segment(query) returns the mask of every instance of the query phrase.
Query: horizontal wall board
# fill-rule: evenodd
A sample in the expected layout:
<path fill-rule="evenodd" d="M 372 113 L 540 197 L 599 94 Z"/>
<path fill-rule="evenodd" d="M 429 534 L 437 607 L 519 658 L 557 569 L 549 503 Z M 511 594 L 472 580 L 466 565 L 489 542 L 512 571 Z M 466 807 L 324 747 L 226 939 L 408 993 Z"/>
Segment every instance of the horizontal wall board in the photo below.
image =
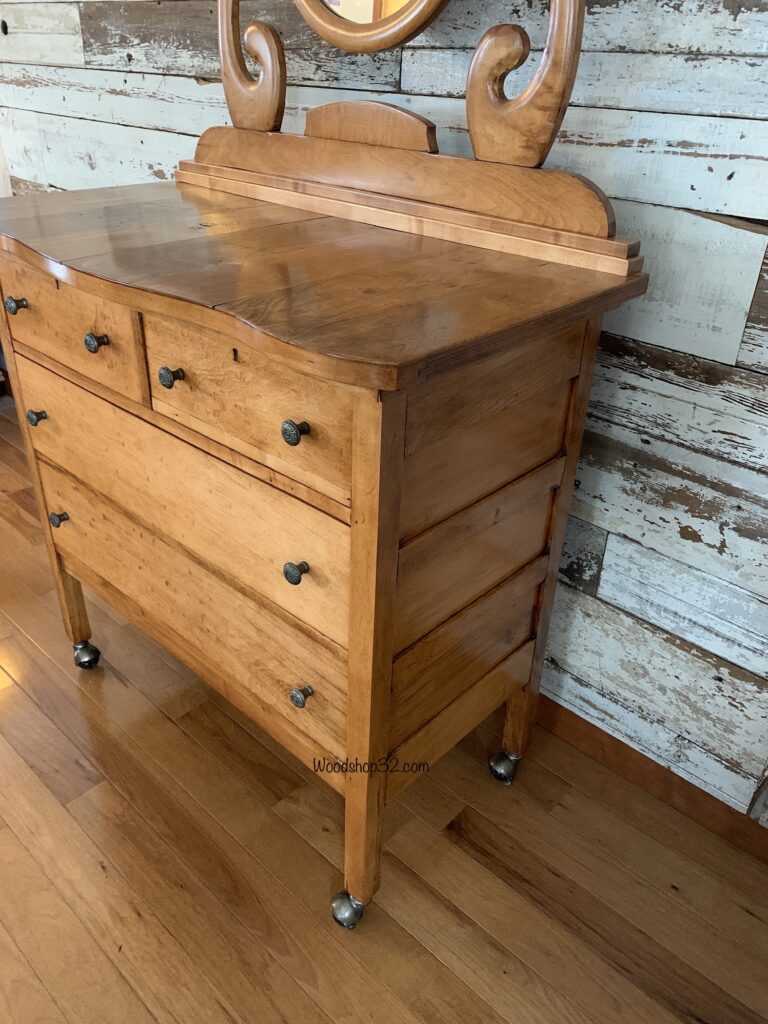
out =
<path fill-rule="evenodd" d="M 611 197 L 753 218 L 768 218 L 768 122 L 632 111 L 570 107 L 547 165 L 573 171 L 598 181 L 602 189 Z"/>
<path fill-rule="evenodd" d="M 599 598 L 656 626 L 675 636 L 742 667 L 756 676 L 768 677 L 768 603 L 742 589 L 619 536 L 608 535 L 597 593 Z"/>
<path fill-rule="evenodd" d="M 763 376 L 741 369 L 611 336 L 603 335 L 591 390 L 589 412 L 591 428 L 601 435 L 629 443 L 648 445 L 653 441 L 662 441 L 673 445 L 682 452 L 696 452 L 764 473 L 768 473 L 768 387 Z M 727 479 L 728 467 L 724 464 L 721 474 Z"/>
<path fill-rule="evenodd" d="M 740 811 L 745 812 L 754 792 L 756 781 L 754 777 L 724 762 L 715 752 L 705 749 L 645 715 L 643 709 L 623 703 L 620 697 L 605 694 L 595 687 L 550 662 L 543 667 L 542 692 L 571 711 L 621 740 Z"/>
<path fill-rule="evenodd" d="M 82 33 L 86 65 L 114 70 L 127 70 L 215 78 L 220 76 L 215 5 L 201 0 L 186 0 L 181 7 L 178 0 L 133 0 L 124 3 L 92 2 L 81 5 Z M 258 16 L 279 29 L 287 52 L 288 81 L 292 83 L 331 84 L 373 90 L 398 88 L 400 60 L 397 49 L 374 54 L 347 54 L 329 47 L 311 31 L 292 4 L 273 0 L 269 2 L 248 2 L 241 6 L 241 21 L 244 26 Z"/>
<path fill-rule="evenodd" d="M 617 233 L 641 239 L 647 268 L 651 274 L 648 293 L 606 316 L 604 326 L 609 332 L 729 364 L 736 362 L 766 247 L 766 236 L 746 225 L 740 228 L 689 212 L 647 204 L 616 200 L 614 204 L 617 222 Z"/>
<path fill-rule="evenodd" d="M 0 108 L 0 127 L 9 167 L 12 175 L 52 187 L 75 189 L 125 184 L 170 179 L 180 159 L 192 159 L 196 141 L 195 137 L 29 112 Z"/>
<path fill-rule="evenodd" d="M 764 373 L 768 373 L 768 249 L 767 249 L 749 312 L 738 355 L 738 365 Z"/>
<path fill-rule="evenodd" d="M 170 131 L 183 130 L 184 134 L 198 135 L 212 125 L 230 123 L 221 83 L 195 78 L 83 68 L 59 68 L 5 63 L 0 65 L 0 99 L 5 107 L 137 127 Z"/>
<path fill-rule="evenodd" d="M 585 50 L 609 50 L 664 53 L 669 52 L 744 54 L 768 54 L 768 0 L 638 0 L 587 0 L 583 44 Z M 549 6 L 547 0 L 451 0 L 433 24 L 409 45 L 442 48 L 474 48 L 488 27 L 502 23 L 520 23 L 529 34 L 534 49 L 543 49 L 547 28 Z"/>
<path fill-rule="evenodd" d="M 7 33 L 0 34 L 0 61 L 11 62 L 37 63 L 51 65 L 82 65 L 84 60 L 78 4 L 72 3 L 55 3 L 0 3 L 0 18 L 7 26 Z"/>
<path fill-rule="evenodd" d="M 605 550 L 608 537 L 607 532 L 574 516 L 569 516 L 559 569 L 559 578 L 574 587 L 593 596 L 597 593 Z"/>
<path fill-rule="evenodd" d="M 560 584 L 557 591 L 547 652 L 552 662 L 610 698 L 710 752 L 738 771 L 758 779 L 765 761 L 765 738 L 768 733 L 768 682 L 740 668 L 577 590 Z"/>
<path fill-rule="evenodd" d="M 668 54 L 583 52 L 571 100 L 572 105 L 687 114 L 765 119 L 768 115 L 765 96 L 768 92 L 768 61 L 760 57 L 694 56 L 687 54 Z M 465 95 L 468 72 L 474 50 L 407 48 L 403 50 L 401 89 L 407 93 L 461 97 Z M 519 95 L 540 63 L 540 53 L 536 53 L 519 69 L 510 73 L 505 82 L 505 92 L 508 97 Z"/>
<path fill-rule="evenodd" d="M 624 535 L 656 551 L 766 598 L 768 594 L 766 527 L 768 520 L 768 494 L 765 474 L 716 460 L 701 453 L 687 451 L 675 445 L 653 440 L 644 444 L 639 436 L 630 445 L 589 431 L 585 435 L 572 507 L 573 514 L 610 532 Z"/>

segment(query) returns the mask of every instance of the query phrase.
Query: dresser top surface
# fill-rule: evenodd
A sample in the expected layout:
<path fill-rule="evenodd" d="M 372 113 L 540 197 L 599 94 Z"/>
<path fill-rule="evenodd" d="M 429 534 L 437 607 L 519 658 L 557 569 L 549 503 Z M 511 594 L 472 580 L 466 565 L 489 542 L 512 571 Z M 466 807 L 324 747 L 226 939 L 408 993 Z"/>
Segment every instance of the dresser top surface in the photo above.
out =
<path fill-rule="evenodd" d="M 234 318 L 240 331 L 247 325 L 286 344 L 287 358 L 294 349 L 314 359 L 346 366 L 340 380 L 393 387 L 402 368 L 441 359 L 465 361 L 514 340 L 516 335 L 603 312 L 646 290 L 645 274 L 627 278 L 366 224 L 194 186 L 170 182 L 0 199 L 0 232 L 3 248 L 66 281 L 88 288 L 90 279 L 120 286 L 113 298 L 128 302 L 124 287 L 146 292 L 146 309 L 179 316 L 181 301 Z M 219 330 L 227 330 L 227 320 L 219 315 Z"/>

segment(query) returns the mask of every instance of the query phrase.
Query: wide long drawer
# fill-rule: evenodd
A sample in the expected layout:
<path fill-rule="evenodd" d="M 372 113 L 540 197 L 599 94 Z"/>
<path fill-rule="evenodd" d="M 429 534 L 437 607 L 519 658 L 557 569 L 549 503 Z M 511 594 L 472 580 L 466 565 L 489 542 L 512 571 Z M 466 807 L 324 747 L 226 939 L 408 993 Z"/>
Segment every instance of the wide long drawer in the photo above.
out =
<path fill-rule="evenodd" d="M 354 389 L 301 374 L 232 341 L 221 334 L 167 318 L 147 315 L 143 318 L 153 408 L 281 472 L 340 501 L 349 501 L 351 482 L 351 448 Z"/>
<path fill-rule="evenodd" d="M 128 512 L 214 568 L 260 594 L 345 648 L 348 636 L 350 528 L 293 497 L 254 478 L 50 372 L 32 361 L 19 357 L 18 366 L 23 399 L 28 409 L 46 414 L 30 432 L 36 452 L 107 496 Z M 309 569 L 294 586 L 282 575 L 286 563 L 306 563 Z"/>
<path fill-rule="evenodd" d="M 342 756 L 346 710 L 346 653 L 334 645 L 311 637 L 291 623 L 285 614 L 244 594 L 163 537 L 128 516 L 106 498 L 55 467 L 42 464 L 40 470 L 48 512 L 66 512 L 68 517 L 54 533 L 55 545 L 64 562 L 74 572 L 83 564 L 134 603 L 153 626 L 181 638 L 197 662 L 210 666 L 209 682 L 216 687 L 218 673 L 257 697 L 330 754 Z M 308 686 L 314 691 L 302 710 L 292 705 L 289 690 Z"/>
<path fill-rule="evenodd" d="M 138 314 L 128 307 L 88 294 L 6 258 L 0 264 L 0 271 L 9 325 L 13 338 L 99 383 L 137 402 L 148 403 L 148 387 Z"/>

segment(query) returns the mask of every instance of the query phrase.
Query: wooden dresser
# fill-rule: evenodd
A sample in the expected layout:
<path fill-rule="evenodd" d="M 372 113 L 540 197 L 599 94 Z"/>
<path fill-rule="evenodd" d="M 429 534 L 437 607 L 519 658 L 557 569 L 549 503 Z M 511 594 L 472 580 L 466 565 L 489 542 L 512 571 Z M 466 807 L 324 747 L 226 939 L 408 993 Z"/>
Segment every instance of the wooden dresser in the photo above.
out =
<path fill-rule="evenodd" d="M 64 624 L 82 669 L 98 664 L 81 590 L 84 583 L 181 659 L 346 797 L 346 887 L 333 901 L 334 917 L 351 928 L 376 890 L 383 805 L 502 703 L 509 709 L 494 773 L 508 783 L 528 740 L 602 314 L 646 289 L 636 242 L 614 238 L 611 207 L 595 187 L 570 175 L 488 159 L 462 160 L 436 154 L 432 125 L 384 104 L 337 104 L 311 112 L 305 137 L 277 132 L 284 81 L 278 37 L 258 23 L 248 31 L 277 54 L 252 94 L 245 94 L 229 28 L 238 8 L 222 3 L 223 78 L 236 126 L 205 132 L 193 163 L 182 164 L 175 182 L 10 199 L 0 202 L 0 279 L 3 295 L 2 342 L 26 432 Z M 488 37 L 481 43 L 470 80 L 487 81 Z M 479 149 L 489 114 L 476 111 L 469 119 Z M 256 123 L 241 118 L 245 101 L 254 105 Z M 273 92 L 258 96 L 269 73 Z"/>

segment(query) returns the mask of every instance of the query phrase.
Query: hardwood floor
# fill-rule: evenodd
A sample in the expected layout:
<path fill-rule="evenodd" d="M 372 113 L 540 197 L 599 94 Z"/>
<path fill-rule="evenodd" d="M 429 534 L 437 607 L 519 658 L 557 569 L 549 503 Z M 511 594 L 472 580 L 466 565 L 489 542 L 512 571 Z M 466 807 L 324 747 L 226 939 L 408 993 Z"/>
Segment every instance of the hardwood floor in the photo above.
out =
<path fill-rule="evenodd" d="M 104 652 L 102 667 L 89 674 L 76 671 L 59 619 L 16 426 L 8 409 L 0 412 L 0 1021 L 4 1024 L 268 1024 L 275 1021 L 423 1024 L 668 1024 L 757 1024 L 768 1020 L 768 868 L 543 730 L 510 789 L 493 782 L 482 763 L 498 738 L 481 728 L 402 794 L 387 817 L 382 887 L 358 931 L 346 934 L 330 919 L 329 896 L 341 885 L 342 805 L 339 797 L 167 654 L 107 607 L 90 603 L 96 639 Z"/>

